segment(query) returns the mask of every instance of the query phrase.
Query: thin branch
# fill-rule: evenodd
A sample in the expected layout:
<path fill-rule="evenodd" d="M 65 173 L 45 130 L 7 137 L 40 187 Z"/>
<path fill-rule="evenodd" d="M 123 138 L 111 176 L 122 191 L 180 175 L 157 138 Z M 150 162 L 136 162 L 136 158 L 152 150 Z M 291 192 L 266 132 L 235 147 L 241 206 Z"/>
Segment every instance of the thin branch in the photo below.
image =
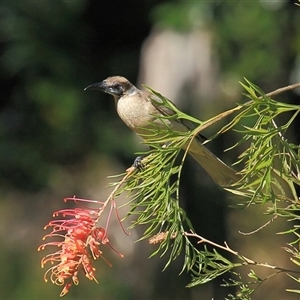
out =
<path fill-rule="evenodd" d="M 97 222 L 96 220 L 95 225 L 100 219 L 102 214 L 109 203 L 114 200 L 115 194 L 118 190 L 132 174 L 136 171 L 136 167 L 133 166 L 129 168 L 125 171 L 127 172 L 125 176 L 118 182 L 113 190 L 108 197 L 104 203 L 103 202 L 102 208 L 99 212 L 98 216 L 97 217 Z"/>
<path fill-rule="evenodd" d="M 300 88 L 300 83 L 295 83 L 297 84 L 294 84 L 280 88 L 277 89 L 273 91 L 266 94 L 266 96 L 271 97 L 282 93 L 285 92 L 298 88 Z"/>
<path fill-rule="evenodd" d="M 250 100 L 242 105 L 238 105 L 238 106 L 232 109 L 226 111 L 218 115 L 212 119 L 208 121 L 208 122 L 201 126 L 199 132 L 203 130 L 211 125 L 216 122 L 226 117 L 234 112 L 239 110 L 243 108 L 246 105 L 252 104 L 253 100 Z M 265 94 L 267 97 L 271 97 L 282 93 L 288 91 L 298 88 L 300 88 L 300 83 L 296 83 L 291 85 L 280 88 Z M 261 99 L 263 97 L 261 96 L 257 98 Z"/>
<path fill-rule="evenodd" d="M 191 237 L 195 237 L 199 239 L 198 243 L 206 243 L 223 250 L 232 254 L 238 257 L 242 260 L 244 261 L 244 265 L 254 265 L 262 267 L 271 268 L 269 269 L 277 270 L 281 272 L 300 273 L 300 271 L 297 271 L 283 268 L 273 265 L 271 265 L 267 263 L 263 263 L 257 262 L 243 255 L 241 255 L 236 251 L 235 251 L 229 247 L 227 243 L 225 241 L 224 244 L 225 246 L 218 244 L 203 237 L 197 234 L 192 232 L 190 233 L 185 232 L 184 234 Z"/>
<path fill-rule="evenodd" d="M 270 92 L 266 93 L 265 96 L 270 97 L 275 96 L 288 91 L 298 88 L 300 88 L 300 83 L 295 83 L 297 84 L 294 84 L 280 88 Z M 252 100 L 251 100 L 241 105 L 240 105 L 237 107 L 236 108 L 240 109 L 246 105 L 250 104 L 254 101 Z M 262 100 L 263 96 L 261 96 L 257 98 Z"/>
<path fill-rule="evenodd" d="M 240 234 L 245 235 L 250 235 L 256 233 L 264 228 L 274 221 L 278 216 L 279 215 L 276 215 L 268 221 L 266 223 L 254 230 L 246 233 L 247 232 L 238 231 Z"/>

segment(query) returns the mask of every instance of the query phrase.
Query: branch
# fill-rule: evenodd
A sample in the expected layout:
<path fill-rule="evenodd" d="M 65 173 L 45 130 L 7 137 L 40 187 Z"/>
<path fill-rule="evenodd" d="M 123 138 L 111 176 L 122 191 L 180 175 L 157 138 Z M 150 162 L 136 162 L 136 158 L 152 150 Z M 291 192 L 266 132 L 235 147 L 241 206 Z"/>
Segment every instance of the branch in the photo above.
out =
<path fill-rule="evenodd" d="M 271 97 L 282 93 L 285 92 L 298 88 L 300 88 L 300 83 L 295 83 L 297 84 L 294 84 L 280 88 L 266 94 L 266 96 Z"/>
<path fill-rule="evenodd" d="M 126 175 L 117 183 L 115 187 L 106 200 L 103 204 L 102 209 L 99 213 L 97 217 L 97 221 L 96 224 L 99 221 L 103 212 L 109 203 L 113 200 L 114 200 L 115 194 L 118 190 L 132 174 L 136 171 L 136 167 L 132 166 L 126 170 Z"/>
<path fill-rule="evenodd" d="M 193 232 L 189 233 L 185 232 L 185 236 L 195 237 L 199 239 L 198 244 L 202 243 L 206 243 L 223 250 L 232 254 L 238 257 L 242 260 L 244 261 L 243 265 L 254 265 L 262 267 L 265 267 L 270 269 L 277 270 L 280 272 L 288 272 L 300 274 L 300 271 L 298 271 L 287 269 L 278 266 L 267 264 L 269 263 L 263 263 L 257 262 L 243 255 L 241 255 L 236 251 L 235 251 L 229 247 L 227 243 L 225 241 L 224 244 L 225 246 L 218 244 L 203 237 Z"/>
<path fill-rule="evenodd" d="M 249 232 L 245 232 L 239 231 L 238 232 L 243 235 L 250 235 L 255 233 L 261 230 L 267 226 L 275 220 L 278 216 L 279 215 L 275 215 L 275 216 L 271 218 L 271 219 L 261 226 L 254 230 Z"/>

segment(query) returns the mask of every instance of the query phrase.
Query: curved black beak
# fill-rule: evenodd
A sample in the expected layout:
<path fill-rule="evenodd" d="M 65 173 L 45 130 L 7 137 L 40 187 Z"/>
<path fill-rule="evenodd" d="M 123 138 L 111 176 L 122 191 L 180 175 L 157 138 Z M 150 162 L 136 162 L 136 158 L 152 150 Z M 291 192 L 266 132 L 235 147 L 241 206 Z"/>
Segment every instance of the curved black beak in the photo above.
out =
<path fill-rule="evenodd" d="M 84 91 L 91 90 L 96 90 L 105 91 L 107 87 L 104 81 L 96 83 L 90 85 L 85 88 L 84 87 Z"/>

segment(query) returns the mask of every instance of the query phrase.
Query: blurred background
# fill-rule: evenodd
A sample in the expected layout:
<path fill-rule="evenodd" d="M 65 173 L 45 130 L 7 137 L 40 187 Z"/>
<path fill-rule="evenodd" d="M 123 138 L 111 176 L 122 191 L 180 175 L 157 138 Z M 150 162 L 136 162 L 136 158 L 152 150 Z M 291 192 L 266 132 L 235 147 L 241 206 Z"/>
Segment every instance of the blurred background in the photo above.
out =
<path fill-rule="evenodd" d="M 95 91 L 83 92 L 84 87 L 113 75 L 122 75 L 138 86 L 146 84 L 171 99 L 184 111 L 200 119 L 205 120 L 246 100 L 239 82 L 245 77 L 267 92 L 300 81 L 300 8 L 291 1 L 165 1 L 151 0 L 104 1 L 100 0 L 1 1 L 0 6 L 0 208 L 0 299 L 58 299 L 61 288 L 43 281 L 44 270 L 40 269 L 40 260 L 44 254 L 36 250 L 45 232 L 42 228 L 51 220 L 53 211 L 67 207 L 62 198 L 75 196 L 104 201 L 112 190 L 106 186 L 112 181 L 107 176 L 121 173 L 132 164 L 136 152 L 143 149 L 139 139 L 120 121 L 115 110 L 112 97 Z M 180 258 L 165 271 L 161 272 L 166 259 L 147 258 L 156 248 L 146 242 L 133 243 L 141 236 L 142 229 L 131 230 L 131 236 L 126 237 L 114 219 L 116 226 L 110 233 L 111 244 L 126 256 L 122 260 L 111 251 L 103 250 L 106 258 L 113 264 L 112 269 L 102 260 L 96 262 L 98 285 L 82 277 L 78 287 L 72 287 L 65 299 L 222 299 L 230 292 L 235 293 L 234 289 L 219 288 L 223 279 L 190 289 L 185 288 L 192 278 L 187 274 L 178 275 L 183 264 Z M 254 235 L 246 237 L 238 234 L 238 230 L 247 232 L 256 229 L 270 218 L 262 216 L 262 207 L 241 211 L 227 207 L 235 201 L 212 181 L 201 168 L 188 158 L 182 181 L 182 204 L 198 233 L 219 243 L 226 240 L 232 248 L 255 260 L 290 267 L 288 255 L 281 248 L 288 240 L 274 233 L 287 229 L 287 224 L 276 222 Z M 274 277 L 259 288 L 253 299 L 297 299 L 294 295 L 285 293 L 283 289 L 297 287 L 285 274 Z M 210 149 L 229 164 L 234 162 L 242 149 L 223 153 L 224 149 L 232 145 L 242 137 L 232 132 L 219 137 L 211 143 Z M 299 94 L 294 91 L 279 96 L 278 100 L 299 104 Z M 292 142 L 299 143 L 299 119 L 287 136 Z M 203 132 L 207 136 L 212 135 L 225 123 L 221 123 Z M 269 275 L 269 271 L 262 269 L 256 271 L 262 277 Z M 120 211 L 121 216 L 126 215 L 126 208 Z M 117 201 L 126 201 L 124 196 Z M 245 268 L 244 275 L 251 270 Z"/>

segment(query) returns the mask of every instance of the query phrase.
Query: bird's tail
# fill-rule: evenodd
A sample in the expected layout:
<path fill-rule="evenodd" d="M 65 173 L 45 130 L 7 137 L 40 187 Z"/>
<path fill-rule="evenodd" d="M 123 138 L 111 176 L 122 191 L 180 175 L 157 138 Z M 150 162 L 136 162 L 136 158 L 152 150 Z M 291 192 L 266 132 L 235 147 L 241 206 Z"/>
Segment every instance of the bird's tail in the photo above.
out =
<path fill-rule="evenodd" d="M 189 154 L 201 165 L 217 184 L 224 187 L 229 186 L 237 182 L 241 178 L 234 169 L 230 167 L 221 160 L 211 152 L 203 145 L 198 144 L 197 151 L 193 152 L 189 151 Z"/>

